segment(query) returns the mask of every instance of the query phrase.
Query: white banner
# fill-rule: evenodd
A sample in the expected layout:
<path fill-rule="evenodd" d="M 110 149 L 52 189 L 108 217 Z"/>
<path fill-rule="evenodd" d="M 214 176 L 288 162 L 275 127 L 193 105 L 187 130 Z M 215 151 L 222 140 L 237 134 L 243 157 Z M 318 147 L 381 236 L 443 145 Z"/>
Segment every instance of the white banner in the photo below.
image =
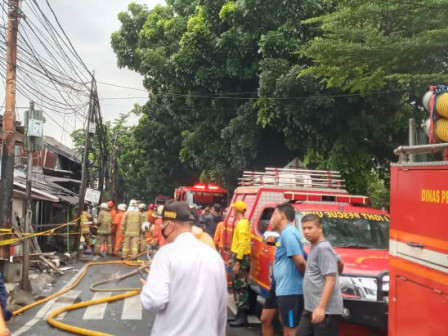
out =
<path fill-rule="evenodd" d="M 101 192 L 98 190 L 87 188 L 85 196 L 85 200 L 94 204 L 98 204 L 100 200 Z"/>

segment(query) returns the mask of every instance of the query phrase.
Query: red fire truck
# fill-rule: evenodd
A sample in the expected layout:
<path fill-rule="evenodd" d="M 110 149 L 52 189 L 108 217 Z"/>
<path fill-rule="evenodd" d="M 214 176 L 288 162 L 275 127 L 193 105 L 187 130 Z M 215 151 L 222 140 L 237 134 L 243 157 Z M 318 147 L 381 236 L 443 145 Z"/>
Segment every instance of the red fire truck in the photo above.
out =
<path fill-rule="evenodd" d="M 391 189 L 390 264 L 389 336 L 448 336 L 448 230 L 446 226 L 448 222 L 448 143 L 448 94 L 446 85 L 430 86 L 423 99 L 423 105 L 429 113 L 429 118 L 426 123 L 426 130 L 431 145 L 400 147 L 394 152 L 400 156 L 399 163 L 391 165 Z M 432 162 L 415 162 L 418 153 L 435 153 L 443 150 L 444 161 Z M 410 139 L 414 138 L 411 132 Z"/>
<path fill-rule="evenodd" d="M 445 226 L 448 222 L 448 162 L 442 163 L 404 163 L 394 164 L 391 168 L 391 217 L 390 240 L 390 283 L 391 287 L 389 313 L 390 317 L 389 336 L 420 336 L 431 335 L 444 336 L 448 335 L 448 230 Z"/>
<path fill-rule="evenodd" d="M 206 184 L 198 183 L 191 186 L 181 186 L 175 189 L 174 198 L 178 201 L 184 201 L 190 204 L 194 203 L 195 205 L 203 207 L 207 206 L 211 206 L 216 203 L 221 205 L 225 208 L 228 204 L 228 190 L 214 184 Z"/>
<path fill-rule="evenodd" d="M 344 321 L 340 335 L 385 335 L 387 331 L 387 301 L 389 286 L 388 266 L 389 226 L 389 219 L 387 214 L 379 210 L 366 206 L 369 202 L 369 197 L 350 195 L 344 187 L 344 182 L 338 172 L 309 170 L 266 168 L 266 172 L 245 172 L 240 181 L 240 185 L 235 191 L 232 201 L 243 200 L 248 206 L 246 215 L 251 225 L 251 266 L 249 278 L 252 290 L 258 295 L 265 297 L 270 287 L 270 278 L 275 248 L 263 240 L 263 234 L 271 229 L 271 216 L 277 204 L 288 201 L 296 210 L 295 224 L 300 233 L 302 232 L 300 223 L 303 216 L 310 213 L 316 213 L 321 217 L 326 237 L 332 244 L 345 263 L 344 274 L 340 277 L 344 300 Z M 233 230 L 236 223 L 234 211 L 230 210 L 225 219 L 224 244 L 223 256 L 227 261 L 231 255 L 230 250 Z M 309 246 L 308 242 L 303 238 L 304 244 Z"/>

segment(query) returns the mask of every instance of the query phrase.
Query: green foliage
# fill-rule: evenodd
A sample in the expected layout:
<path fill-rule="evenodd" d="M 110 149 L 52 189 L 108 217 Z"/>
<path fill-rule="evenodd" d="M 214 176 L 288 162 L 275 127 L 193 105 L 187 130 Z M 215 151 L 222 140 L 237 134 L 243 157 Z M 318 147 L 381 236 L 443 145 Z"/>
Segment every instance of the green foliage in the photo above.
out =
<path fill-rule="evenodd" d="M 144 84 L 149 93 L 149 101 L 141 108 L 142 116 L 139 125 L 133 128 L 135 148 L 127 150 L 122 159 L 126 166 L 127 185 L 135 185 L 134 193 L 171 193 L 175 186 L 201 181 L 221 183 L 231 188 L 244 169 L 262 169 L 266 166 L 282 166 L 296 156 L 302 157 L 309 167 L 341 170 L 351 192 L 365 193 L 379 183 L 372 176 L 372 171 L 384 171 L 393 158 L 393 148 L 405 141 L 408 117 L 419 116 L 419 108 L 410 104 L 422 88 L 418 85 L 402 86 L 406 74 L 418 75 L 422 81 L 428 73 L 442 72 L 440 65 L 434 65 L 437 52 L 432 51 L 423 68 L 405 72 L 405 64 L 418 64 L 419 57 L 409 55 L 406 63 L 399 62 L 400 53 L 417 51 L 405 45 L 397 49 L 387 47 L 401 41 L 398 37 L 415 36 L 423 32 L 417 27 L 411 27 L 409 16 L 421 11 L 416 8 L 404 9 L 404 18 L 393 11 L 386 15 L 393 4 L 377 1 L 368 4 L 364 1 L 343 1 L 336 3 L 326 0 L 281 1 L 261 0 L 167 0 L 167 5 L 148 10 L 145 6 L 132 4 L 126 13 L 120 13 L 121 29 L 112 34 L 111 43 L 121 67 L 128 67 L 144 76 Z M 366 93 L 362 96 L 346 94 L 346 88 Z M 383 88 L 387 84 L 387 91 L 371 93 L 372 88 Z M 398 33 L 401 22 L 405 29 Z M 404 5 L 394 4 L 403 10 Z"/>
<path fill-rule="evenodd" d="M 353 92 L 366 93 L 393 85 L 404 88 L 409 85 L 422 88 L 431 83 L 446 82 L 448 78 L 445 72 L 445 54 L 447 46 L 448 30 L 445 22 L 448 12 L 448 0 L 419 0 L 408 2 L 374 0 L 370 1 L 356 0 L 332 1 L 337 11 L 306 21 L 311 25 L 319 24 L 322 34 L 314 39 L 310 45 L 303 48 L 303 52 L 314 61 L 313 66 L 302 70 L 301 75 L 314 74 L 328 79 L 327 86 L 347 89 Z"/>
<path fill-rule="evenodd" d="M 378 208 L 382 208 L 384 207 L 389 208 L 389 187 L 386 182 L 390 177 L 388 173 L 383 176 L 377 171 L 372 169 L 367 179 L 367 192 L 370 197 L 372 206 Z"/>

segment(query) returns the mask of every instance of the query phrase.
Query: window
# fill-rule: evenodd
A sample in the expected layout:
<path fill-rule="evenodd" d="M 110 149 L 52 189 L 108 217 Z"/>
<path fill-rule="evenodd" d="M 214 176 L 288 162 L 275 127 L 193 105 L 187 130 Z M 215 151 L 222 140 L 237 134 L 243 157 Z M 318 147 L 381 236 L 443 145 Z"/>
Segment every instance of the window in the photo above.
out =
<path fill-rule="evenodd" d="M 257 231 L 262 237 L 264 233 L 268 228 L 270 220 L 274 211 L 274 208 L 268 208 L 264 209 L 262 214 L 257 224 Z"/>

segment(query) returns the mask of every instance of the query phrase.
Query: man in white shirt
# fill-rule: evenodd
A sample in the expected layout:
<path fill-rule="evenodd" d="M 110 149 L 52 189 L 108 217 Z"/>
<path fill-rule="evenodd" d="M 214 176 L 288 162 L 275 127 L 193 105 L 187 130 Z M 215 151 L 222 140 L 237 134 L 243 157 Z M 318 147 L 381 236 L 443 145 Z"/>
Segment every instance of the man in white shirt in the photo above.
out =
<path fill-rule="evenodd" d="M 217 252 L 194 237 L 192 233 L 192 223 L 194 219 L 186 202 L 171 201 L 166 203 L 163 211 L 162 232 L 168 243 L 158 251 L 153 259 L 147 281 L 141 279 L 143 286 L 140 296 L 144 309 L 156 309 L 156 318 L 152 331 L 152 335 L 177 336 L 225 336 L 225 332 L 227 316 L 227 287 L 224 262 Z"/>

